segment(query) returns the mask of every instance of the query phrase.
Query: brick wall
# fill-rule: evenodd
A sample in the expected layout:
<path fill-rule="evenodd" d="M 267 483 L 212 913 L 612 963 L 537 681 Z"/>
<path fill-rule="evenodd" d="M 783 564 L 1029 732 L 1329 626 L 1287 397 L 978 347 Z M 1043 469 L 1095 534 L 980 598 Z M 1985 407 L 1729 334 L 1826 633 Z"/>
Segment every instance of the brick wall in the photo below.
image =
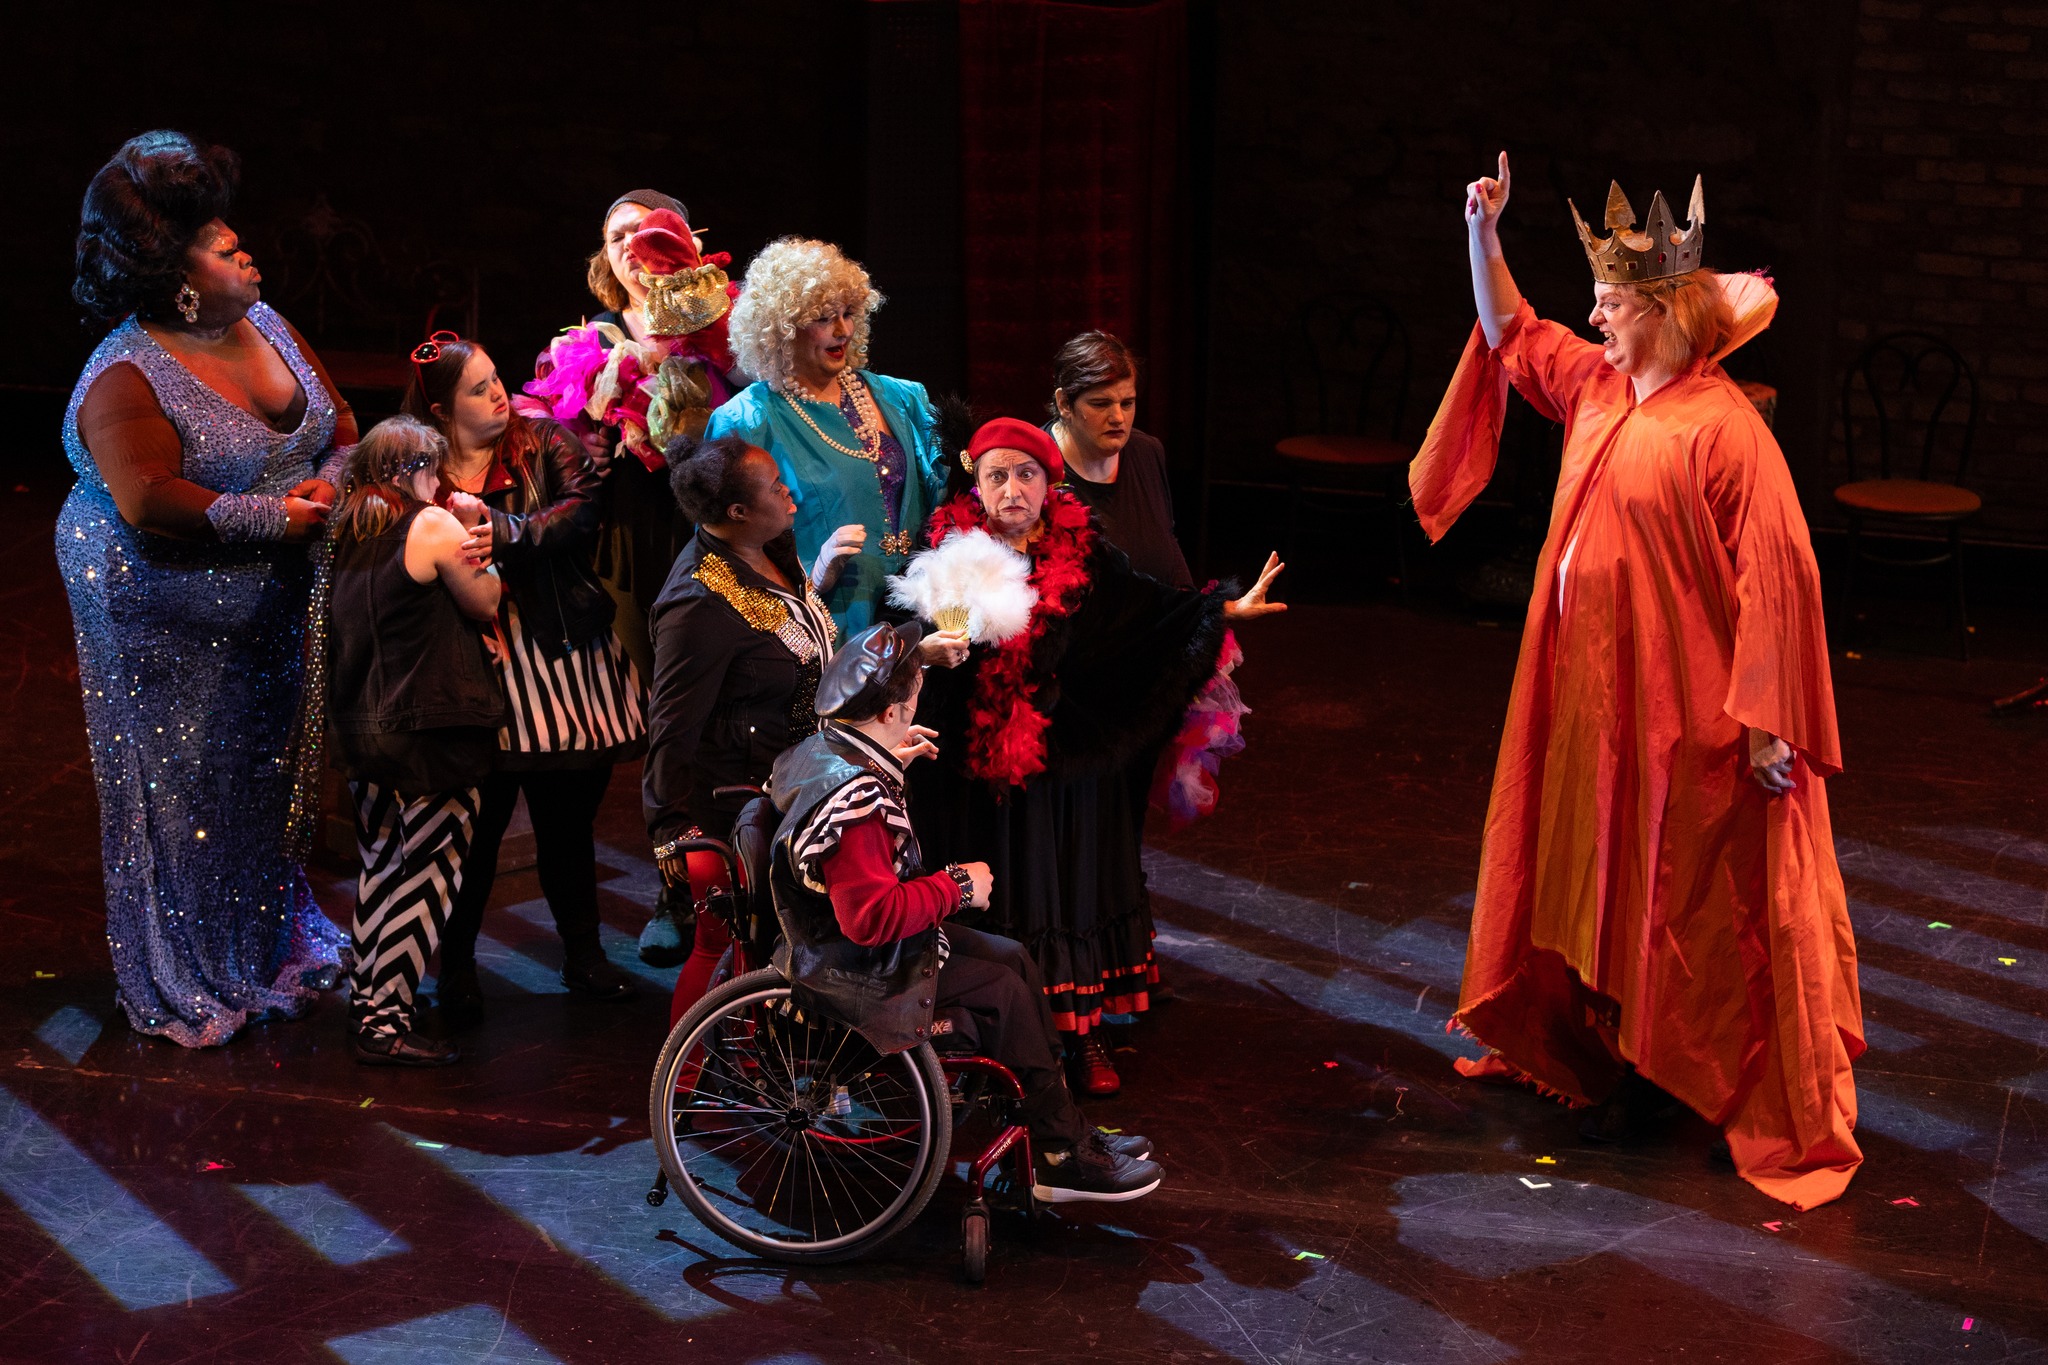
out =
<path fill-rule="evenodd" d="M 1931 330 L 1956 345 L 1976 371 L 1981 393 L 1980 424 L 1967 483 L 1987 501 L 1979 526 L 1985 537 L 2048 544 L 2048 342 L 2041 322 L 2048 302 L 2048 6 L 1920 3 L 1861 0 L 1856 28 L 1842 178 L 1845 279 L 1837 328 L 1844 362 L 1874 335 L 1904 327 Z M 1840 469 L 1838 444 L 1830 468 Z"/>

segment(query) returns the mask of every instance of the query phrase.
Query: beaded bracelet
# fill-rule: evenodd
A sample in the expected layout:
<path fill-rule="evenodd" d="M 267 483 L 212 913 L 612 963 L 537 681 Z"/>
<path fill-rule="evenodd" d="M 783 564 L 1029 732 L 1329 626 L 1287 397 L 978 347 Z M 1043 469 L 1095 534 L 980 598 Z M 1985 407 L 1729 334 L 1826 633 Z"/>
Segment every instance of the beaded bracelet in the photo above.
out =
<path fill-rule="evenodd" d="M 685 843 L 702 840 L 704 836 L 700 828 L 693 825 L 676 838 L 655 847 L 653 851 L 653 857 L 656 862 L 664 861 L 674 856 Z"/>
<path fill-rule="evenodd" d="M 206 515 L 221 542 L 277 541 L 284 539 L 288 531 L 289 521 L 283 498 L 248 494 L 222 494 L 206 508 Z"/>

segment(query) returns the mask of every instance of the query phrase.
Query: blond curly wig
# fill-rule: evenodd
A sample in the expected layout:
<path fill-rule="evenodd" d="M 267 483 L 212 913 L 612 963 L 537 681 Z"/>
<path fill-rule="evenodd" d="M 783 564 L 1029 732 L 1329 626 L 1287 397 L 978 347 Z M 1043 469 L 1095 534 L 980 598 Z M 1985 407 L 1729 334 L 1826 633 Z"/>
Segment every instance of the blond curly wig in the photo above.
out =
<path fill-rule="evenodd" d="M 884 302 L 861 265 L 845 256 L 834 244 L 787 236 L 767 244 L 746 268 L 743 291 L 730 312 L 730 338 L 740 369 L 779 391 L 786 391 L 794 381 L 793 355 L 795 332 L 830 311 L 850 304 L 860 312 L 860 319 L 848 344 L 848 364 L 855 369 L 867 369 L 871 313 Z"/>

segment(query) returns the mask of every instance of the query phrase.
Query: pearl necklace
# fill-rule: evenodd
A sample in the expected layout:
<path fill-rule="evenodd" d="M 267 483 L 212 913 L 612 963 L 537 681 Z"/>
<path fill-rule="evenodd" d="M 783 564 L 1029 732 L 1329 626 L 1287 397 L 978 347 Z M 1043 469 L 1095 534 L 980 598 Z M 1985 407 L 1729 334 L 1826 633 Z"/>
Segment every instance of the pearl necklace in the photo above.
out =
<path fill-rule="evenodd" d="M 851 448 L 831 439 L 802 406 L 805 401 L 829 402 L 831 400 L 802 400 L 793 389 L 781 394 L 794 411 L 826 445 L 841 453 L 875 464 L 881 456 L 882 424 L 866 384 L 851 370 L 841 373 L 838 380 L 841 392 L 852 399 L 855 412 L 854 430 L 859 447 Z"/>

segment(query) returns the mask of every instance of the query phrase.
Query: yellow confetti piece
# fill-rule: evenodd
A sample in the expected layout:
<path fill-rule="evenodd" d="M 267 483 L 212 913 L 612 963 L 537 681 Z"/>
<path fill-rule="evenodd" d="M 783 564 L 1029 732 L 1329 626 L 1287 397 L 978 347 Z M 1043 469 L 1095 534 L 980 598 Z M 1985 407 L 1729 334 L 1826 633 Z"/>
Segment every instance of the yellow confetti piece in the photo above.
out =
<path fill-rule="evenodd" d="M 1997 960 L 2003 965 L 2009 966 L 2016 965 L 2018 959 L 2010 957 L 2001 957 Z"/>
<path fill-rule="evenodd" d="M 35 969 L 34 974 L 34 979 L 41 980 L 51 980 L 56 979 L 58 974 Z"/>
<path fill-rule="evenodd" d="M 370 1107 L 374 1104 L 374 1097 L 367 1097 L 357 1106 L 361 1109 L 366 1109 Z"/>
<path fill-rule="evenodd" d="M 1554 1165 L 1557 1164 L 1557 1158 L 1550 1156 L 1543 1156 L 1535 1158 L 1536 1164 Z"/>

